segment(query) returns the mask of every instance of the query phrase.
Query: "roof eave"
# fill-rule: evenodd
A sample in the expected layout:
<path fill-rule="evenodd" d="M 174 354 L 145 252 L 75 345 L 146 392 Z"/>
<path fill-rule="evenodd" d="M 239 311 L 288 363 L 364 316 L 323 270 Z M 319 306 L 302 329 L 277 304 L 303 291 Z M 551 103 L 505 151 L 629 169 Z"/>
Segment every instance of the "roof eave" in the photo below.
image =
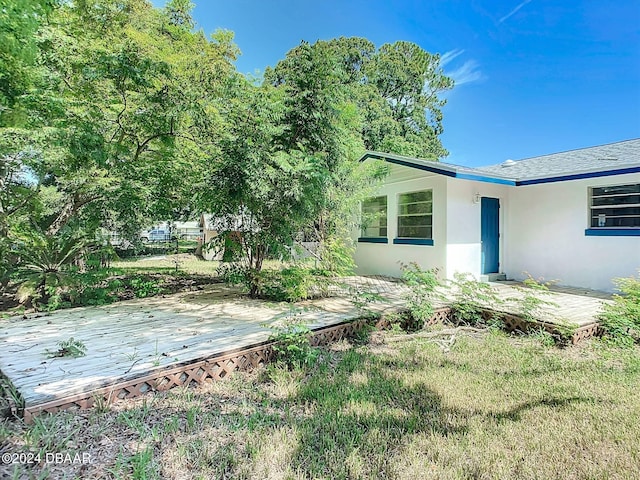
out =
<path fill-rule="evenodd" d="M 391 163 L 446 176 L 459 179 L 514 186 L 516 185 L 516 179 L 494 175 L 487 174 L 478 170 L 476 174 L 472 168 L 465 167 L 465 171 L 460 171 L 455 165 L 449 164 L 440 164 L 436 162 L 398 155 L 372 151 L 367 151 L 360 159 L 361 162 L 371 158 L 386 161 Z"/>

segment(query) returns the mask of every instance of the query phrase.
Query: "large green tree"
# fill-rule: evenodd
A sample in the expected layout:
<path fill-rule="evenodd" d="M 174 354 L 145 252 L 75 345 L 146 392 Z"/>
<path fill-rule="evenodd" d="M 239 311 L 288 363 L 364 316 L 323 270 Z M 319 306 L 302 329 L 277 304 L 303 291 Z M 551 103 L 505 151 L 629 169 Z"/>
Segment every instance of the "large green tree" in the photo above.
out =
<path fill-rule="evenodd" d="M 283 253 L 302 232 L 320 241 L 324 267 L 335 268 L 332 258 L 348 258 L 344 251 L 356 204 L 367 194 L 381 173 L 366 168 L 357 161 L 365 149 L 387 150 L 435 159 L 446 154 L 437 136 L 442 131 L 439 93 L 453 85 L 441 72 L 438 58 L 407 42 L 385 45 L 378 50 L 368 40 L 359 38 L 341 38 L 312 44 L 304 42 L 290 51 L 282 61 L 265 72 L 263 85 L 257 86 L 241 80 L 236 86 L 236 98 L 225 111 L 226 127 L 221 142 L 221 152 L 212 168 L 208 183 L 209 193 L 202 196 L 209 211 L 219 218 L 227 218 L 227 224 L 218 224 L 219 231 L 241 230 L 254 294 L 258 291 L 257 278 L 265 256 Z"/>
<path fill-rule="evenodd" d="M 346 233 L 358 202 L 367 191 L 367 181 L 356 161 L 364 149 L 387 151 L 437 160 L 447 154 L 438 137 L 442 130 L 442 108 L 444 101 L 438 95 L 453 86 L 453 81 L 443 74 L 438 57 L 409 42 L 386 44 L 377 49 L 371 42 L 362 38 L 340 38 L 328 41 L 319 41 L 312 45 L 304 42 L 289 52 L 284 60 L 265 73 L 265 81 L 286 92 L 283 134 L 277 139 L 283 148 L 291 148 L 295 145 L 303 145 L 310 153 L 326 158 L 328 177 L 323 194 L 316 199 L 320 207 L 318 215 L 311 224 L 317 240 L 322 244 Z"/>
<path fill-rule="evenodd" d="M 164 9 L 156 9 L 144 0 L 77 0 L 56 4 L 43 0 L 20 0 L 10 5 L 0 4 L 0 60 L 2 68 L 0 76 L 0 176 L 3 188 L 0 194 L 0 247 L 4 253 L 20 231 L 32 229 L 50 237 L 70 235 L 65 230 L 82 229 L 89 237 L 102 225 L 136 237 L 142 224 L 152 219 L 169 218 L 182 213 L 192 204 L 192 184 L 201 180 L 207 165 L 202 159 L 216 157 L 222 121 L 219 111 L 230 79 L 237 75 L 233 62 L 239 53 L 230 32 L 220 31 L 208 38 L 200 31 L 194 31 L 190 11 L 192 3 L 181 0 L 171 0 Z M 4 273 L 14 260 L 3 254 Z"/>

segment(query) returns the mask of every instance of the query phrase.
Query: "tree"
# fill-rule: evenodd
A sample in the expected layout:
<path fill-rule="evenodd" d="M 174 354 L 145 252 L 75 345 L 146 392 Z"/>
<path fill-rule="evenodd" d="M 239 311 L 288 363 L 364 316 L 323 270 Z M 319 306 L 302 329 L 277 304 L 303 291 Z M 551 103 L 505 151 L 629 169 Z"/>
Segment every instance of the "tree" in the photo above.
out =
<path fill-rule="evenodd" d="M 90 239 L 101 225 L 137 237 L 141 224 L 150 219 L 171 217 L 187 209 L 192 202 L 191 180 L 201 181 L 206 159 L 218 152 L 217 139 L 222 122 L 219 113 L 228 79 L 236 74 L 232 63 L 238 54 L 231 32 L 217 32 L 209 39 L 191 27 L 190 2 L 174 0 L 163 11 L 142 0 L 79 0 L 57 4 L 43 0 L 22 0 L 0 3 L 0 143 L 0 178 L 3 183 L 0 195 L 0 274 L 4 285 L 15 258 L 7 254 L 10 244 L 17 242 L 17 232 L 32 229 L 43 233 L 54 247 L 74 230 Z"/>
<path fill-rule="evenodd" d="M 312 154 L 326 159 L 328 176 L 323 192 L 316 200 L 320 206 L 318 215 L 308 226 L 321 244 L 342 245 L 337 239 L 348 234 L 355 206 L 370 190 L 371 183 L 382 175 L 380 171 L 363 174 L 357 161 L 364 149 L 389 151 L 437 160 L 447 154 L 437 137 L 442 131 L 442 101 L 437 94 L 453 86 L 453 82 L 442 73 L 438 56 L 429 54 L 416 45 L 408 42 L 385 44 L 378 51 L 369 40 L 358 38 L 339 38 L 328 41 L 319 41 L 312 45 L 305 42 L 290 51 L 284 60 L 265 72 L 265 82 L 285 91 L 285 112 L 282 118 L 285 125 L 277 141 L 284 149 L 302 145 Z"/>
<path fill-rule="evenodd" d="M 33 82 L 33 67 L 37 54 L 36 33 L 43 20 L 51 11 L 55 4 L 55 0 L 0 0 L 0 126 L 20 124 L 22 115 L 16 110 L 21 96 L 25 94 Z"/>
<path fill-rule="evenodd" d="M 38 88 L 29 98 L 32 119 L 28 128 L 35 130 L 44 127 L 50 132 L 43 146 L 56 154 L 47 154 L 42 168 L 44 181 L 63 194 L 57 215 L 42 226 L 49 235 L 55 235 L 74 218 L 91 213 L 103 221 L 113 221 L 112 227 L 130 225 L 133 232 L 145 219 L 171 216 L 189 201 L 189 178 L 197 169 L 197 157 L 210 149 L 220 121 L 216 112 L 216 105 L 224 94 L 222 88 L 227 79 L 235 70 L 232 63 L 238 53 L 228 32 L 219 32 L 210 41 L 200 32 L 191 31 L 190 3 L 176 0 L 169 3 L 164 11 L 156 10 L 143 0 L 83 0 L 61 5 L 39 31 L 39 52 L 37 66 L 42 74 Z"/>
<path fill-rule="evenodd" d="M 203 208 L 215 214 L 222 240 L 226 233 L 239 230 L 250 284 L 250 295 L 257 296 L 259 288 L 259 275 L 265 259 L 270 255 L 288 254 L 293 240 L 318 210 L 317 199 L 321 194 L 326 177 L 326 166 L 322 158 L 309 154 L 302 147 L 285 150 L 273 140 L 282 137 L 285 127 L 282 121 L 284 110 L 283 92 L 268 85 L 257 87 L 238 77 L 233 100 L 227 103 L 225 111 L 226 127 L 220 141 L 221 156 L 211 166 L 203 198 L 206 202 Z"/>

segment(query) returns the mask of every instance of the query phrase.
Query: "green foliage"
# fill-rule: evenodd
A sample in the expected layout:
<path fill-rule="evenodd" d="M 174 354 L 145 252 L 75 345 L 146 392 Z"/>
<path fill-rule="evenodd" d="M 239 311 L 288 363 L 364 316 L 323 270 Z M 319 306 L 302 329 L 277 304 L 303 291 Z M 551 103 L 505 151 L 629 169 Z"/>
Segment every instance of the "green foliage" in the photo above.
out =
<path fill-rule="evenodd" d="M 45 354 L 48 358 L 63 357 L 75 358 L 85 356 L 87 349 L 83 342 L 82 342 L 71 337 L 67 340 L 61 341 L 57 343 L 58 349 L 54 351 L 47 349 L 45 350 Z"/>
<path fill-rule="evenodd" d="M 145 278 L 145 277 L 140 276 L 138 277 L 133 277 L 129 279 L 129 285 L 133 288 L 134 294 L 137 298 L 144 298 L 157 295 L 166 292 L 166 290 L 159 286 L 157 280 Z"/>
<path fill-rule="evenodd" d="M 35 229 L 24 232 L 20 235 L 20 241 L 14 245 L 13 253 L 17 259 L 18 269 L 18 276 L 20 285 L 18 296 L 21 302 L 30 302 L 35 308 L 39 305 L 46 306 L 52 296 L 55 296 L 68 279 L 71 267 L 80 257 L 93 249 L 94 245 L 81 231 L 66 231 L 56 235 L 48 235 Z"/>
<path fill-rule="evenodd" d="M 295 312 L 291 310 L 283 323 L 269 326 L 272 332 L 269 338 L 273 343 L 273 349 L 275 356 L 275 361 L 280 362 L 287 366 L 290 370 L 310 367 L 314 365 L 319 355 L 319 349 L 310 345 L 310 339 L 312 335 L 311 330 L 305 325 L 295 320 Z"/>
<path fill-rule="evenodd" d="M 373 312 L 367 308 L 369 304 L 383 300 L 382 296 L 376 293 L 374 293 L 362 288 L 349 287 L 349 292 L 350 302 L 355 306 L 358 311 L 358 315 L 360 318 L 373 319 L 380 317 L 379 313 Z"/>
<path fill-rule="evenodd" d="M 523 281 L 524 287 L 515 287 L 521 296 L 508 299 L 508 301 L 515 302 L 518 316 L 527 321 L 531 322 L 539 320 L 544 312 L 544 306 L 558 306 L 554 302 L 541 298 L 542 296 L 549 295 L 549 286 L 554 282 L 545 282 L 542 280 L 537 280 L 527 274 L 528 278 Z"/>
<path fill-rule="evenodd" d="M 487 309 L 496 309 L 502 302 L 490 285 L 486 283 L 478 282 L 470 273 L 462 273 L 456 272 L 453 279 L 448 286 L 451 301 L 450 305 L 455 321 L 462 324 L 471 325 L 485 324 L 486 322 L 483 312 Z"/>
<path fill-rule="evenodd" d="M 311 288 L 316 285 L 316 279 L 307 268 L 296 266 L 292 266 L 279 270 L 263 270 L 258 273 L 258 297 L 276 301 L 295 302 L 306 299 L 311 297 L 312 293 Z"/>
<path fill-rule="evenodd" d="M 612 304 L 604 304 L 603 311 L 599 318 L 604 337 L 608 342 L 626 346 L 630 346 L 636 343 L 640 343 L 640 273 L 637 277 L 620 278 L 614 279 L 614 282 L 621 292 L 621 294 L 614 295 Z"/>
<path fill-rule="evenodd" d="M 401 266 L 402 270 L 403 278 L 410 291 L 406 298 L 407 304 L 411 315 L 416 322 L 423 324 L 431 318 L 434 313 L 433 302 L 438 296 L 436 290 L 441 284 L 437 277 L 437 269 L 424 270 L 416 263 L 409 263 L 411 264 Z"/>
<path fill-rule="evenodd" d="M 249 285 L 248 274 L 249 276 L 248 268 L 246 265 L 240 262 L 230 262 L 226 263 L 221 263 L 216 270 L 216 274 L 226 283 L 232 285 Z"/>

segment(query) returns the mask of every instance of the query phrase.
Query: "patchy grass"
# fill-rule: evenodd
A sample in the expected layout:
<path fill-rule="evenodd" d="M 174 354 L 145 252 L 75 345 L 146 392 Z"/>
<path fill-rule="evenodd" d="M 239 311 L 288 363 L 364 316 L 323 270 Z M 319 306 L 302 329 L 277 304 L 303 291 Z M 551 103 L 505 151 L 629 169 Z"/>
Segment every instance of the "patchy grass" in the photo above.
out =
<path fill-rule="evenodd" d="M 38 419 L 36 425 L 25 427 L 18 423 L 0 423 L 1 452 L 35 452 L 90 453 L 91 465 L 0 466 L 0 477 L 67 478 L 232 478 L 244 479 L 307 478 L 344 479 L 348 478 L 437 479 L 480 478 L 560 479 L 573 478 L 637 478 L 640 461 L 640 350 L 605 347 L 599 342 L 563 349 L 543 346 L 537 339 L 509 337 L 493 330 L 480 338 L 460 337 L 450 352 L 445 354 L 437 345 L 415 335 L 398 336 L 391 333 L 376 333 L 370 345 L 355 346 L 345 343 L 324 350 L 312 371 L 290 371 L 272 366 L 256 374 L 234 374 L 230 379 L 196 389 L 180 389 L 83 413 L 63 413 Z"/>
<path fill-rule="evenodd" d="M 164 255 L 153 257 L 140 257 L 135 259 L 113 262 L 110 267 L 90 270 L 86 272 L 66 272 L 62 284 L 51 297 L 47 305 L 39 307 L 43 310 L 53 310 L 81 306 L 105 305 L 118 301 L 154 296 L 198 289 L 202 285 L 221 281 L 215 271 L 219 263 L 200 260 L 193 254 L 180 254 L 178 255 Z M 15 300 L 17 284 L 13 286 L 13 292 L 0 297 L 0 311 L 8 315 L 21 313 L 25 310 Z"/>
<path fill-rule="evenodd" d="M 176 271 L 176 264 L 179 271 L 190 274 L 209 276 L 217 276 L 216 272 L 219 262 L 202 260 L 192 254 L 182 254 L 174 255 L 163 255 L 131 258 L 112 262 L 111 266 L 116 269 L 120 269 L 124 271 L 140 273 L 146 272 L 167 273 Z"/>

